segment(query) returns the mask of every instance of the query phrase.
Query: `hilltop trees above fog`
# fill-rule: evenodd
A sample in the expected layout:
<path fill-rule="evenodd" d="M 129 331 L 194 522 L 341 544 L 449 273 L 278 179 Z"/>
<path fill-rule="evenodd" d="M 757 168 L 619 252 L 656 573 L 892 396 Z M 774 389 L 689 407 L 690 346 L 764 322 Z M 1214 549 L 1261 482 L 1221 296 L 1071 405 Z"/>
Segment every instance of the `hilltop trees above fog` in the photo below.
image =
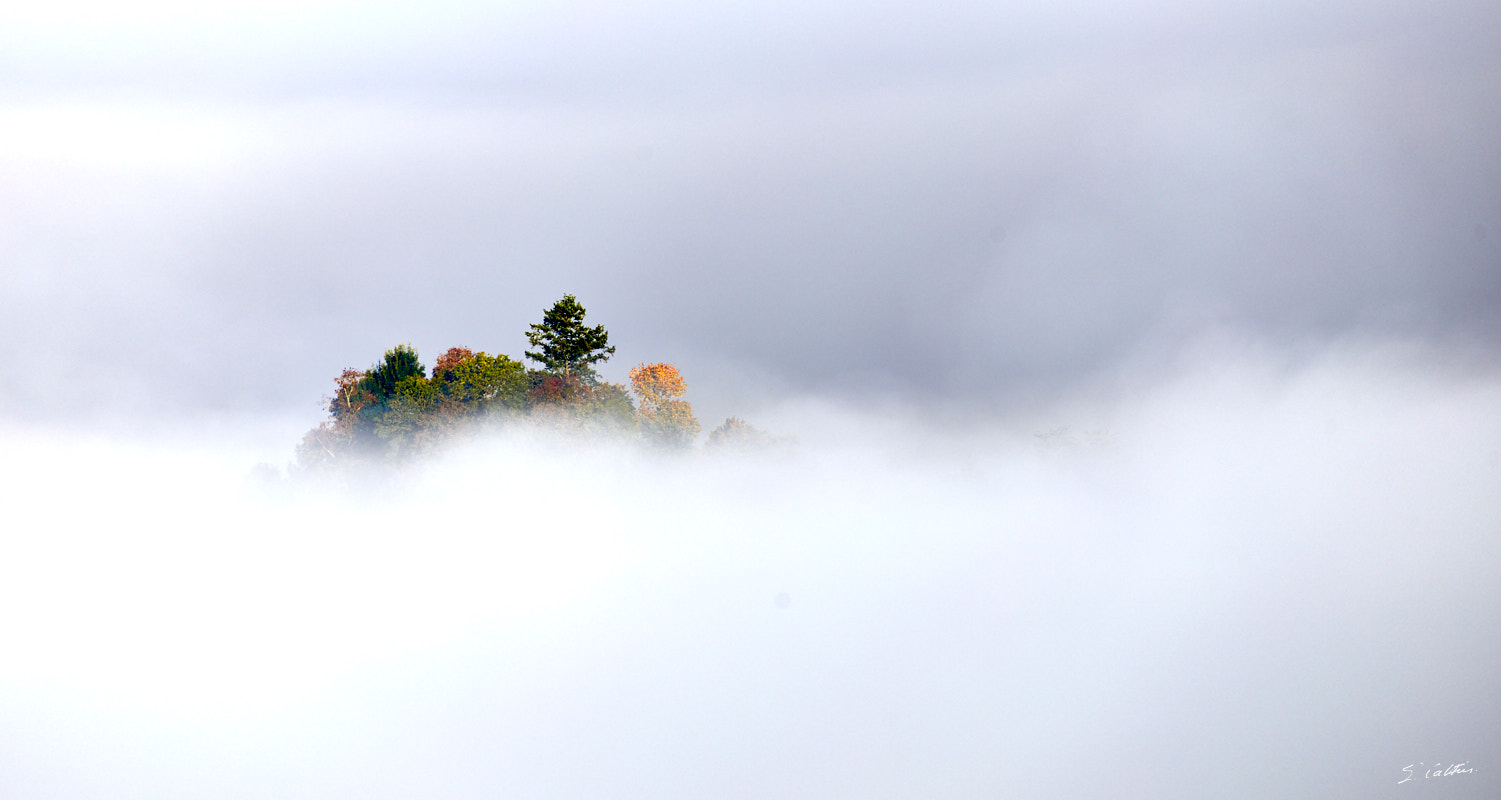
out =
<path fill-rule="evenodd" d="M 644 364 L 630 370 L 631 388 L 602 381 L 593 367 L 615 354 L 603 325 L 584 326 L 585 309 L 573 295 L 565 295 L 525 334 L 533 348 L 524 355 L 541 366 L 531 370 L 507 356 L 453 347 L 436 358 L 430 376 L 411 344 L 396 345 L 367 370 L 345 369 L 335 380 L 336 391 L 327 401 L 328 419 L 306 434 L 298 450 L 298 464 L 311 471 L 356 464 L 398 463 L 416 458 L 464 435 L 491 428 L 519 425 L 570 436 L 636 440 L 662 449 L 681 450 L 691 447 L 702 428 L 684 396 L 687 384 L 674 364 Z M 708 437 L 711 447 L 764 443 L 771 438 L 733 417 Z"/>

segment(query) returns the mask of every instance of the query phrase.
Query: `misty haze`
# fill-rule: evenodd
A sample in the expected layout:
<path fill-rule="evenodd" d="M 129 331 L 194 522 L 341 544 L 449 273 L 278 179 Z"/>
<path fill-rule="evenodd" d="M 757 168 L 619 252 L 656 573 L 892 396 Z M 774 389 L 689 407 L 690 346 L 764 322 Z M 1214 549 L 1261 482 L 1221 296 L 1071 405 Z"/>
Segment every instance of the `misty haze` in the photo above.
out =
<path fill-rule="evenodd" d="M 1482 3 L 1271 6 L 1088 3 L 859 8 L 820 1 L 737 9 L 682 4 L 220 4 L 63 2 L 0 10 L 0 494 L 0 798 L 1478 798 L 1501 794 L 1501 48 L 1501 8 Z"/>

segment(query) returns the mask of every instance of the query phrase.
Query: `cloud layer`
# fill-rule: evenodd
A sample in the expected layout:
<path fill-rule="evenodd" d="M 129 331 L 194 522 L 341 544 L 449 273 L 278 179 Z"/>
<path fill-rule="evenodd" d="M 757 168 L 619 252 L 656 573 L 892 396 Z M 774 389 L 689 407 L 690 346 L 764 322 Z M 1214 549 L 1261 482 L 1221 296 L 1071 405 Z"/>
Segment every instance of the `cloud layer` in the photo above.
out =
<path fill-rule="evenodd" d="M 1 628 L 11 654 L 0 671 L 0 739 L 7 751 L 6 796 L 244 796 L 790 797 L 1031 796 L 1064 797 L 1436 797 L 1495 789 L 1500 559 L 1494 537 L 1501 458 L 1496 377 L 1457 377 L 1379 349 L 1329 353 L 1303 364 L 1225 348 L 1118 403 L 1056 410 L 1055 422 L 1078 427 L 1045 440 L 1007 425 L 948 437 L 899 418 L 867 418 L 836 408 L 846 427 L 827 426 L 816 402 L 785 411 L 780 420 L 806 434 L 797 449 L 753 458 L 665 460 L 507 440 L 482 443 L 377 492 L 334 493 L 243 483 L 244 461 L 214 448 L 133 447 L 10 435 L 7 483 L 25 498 L 4 541 Z M 1479 772 L 1400 785 L 1407 765 L 1469 761 Z"/>

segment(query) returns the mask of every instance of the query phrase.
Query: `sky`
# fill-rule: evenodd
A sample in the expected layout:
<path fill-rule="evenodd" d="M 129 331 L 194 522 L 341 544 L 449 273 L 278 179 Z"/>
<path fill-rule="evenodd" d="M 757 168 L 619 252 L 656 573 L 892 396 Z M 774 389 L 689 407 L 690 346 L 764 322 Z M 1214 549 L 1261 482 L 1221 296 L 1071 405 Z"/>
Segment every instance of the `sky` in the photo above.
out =
<path fill-rule="evenodd" d="M 1228 328 L 1290 347 L 1355 337 L 1412 339 L 1494 364 L 1501 293 L 1501 56 L 1493 44 L 1501 13 L 1490 3 L 1272 5 L 1234 2 L 1212 12 L 1171 3 L 959 4 L 945 10 L 800 3 L 741 9 L 697 4 L 280 4 L 61 4 L 7 7 L 0 33 L 0 191 L 6 381 L 0 412 L 18 420 L 114 426 L 146 419 L 294 413 L 307 428 L 341 368 L 369 366 L 390 346 L 410 341 L 429 360 L 453 345 L 521 357 L 524 329 L 565 292 L 576 294 L 621 350 L 604 374 L 619 382 L 633 363 L 676 362 L 716 420 L 788 393 L 965 409 L 1043 405 L 1108 377 L 1123 363 L 1166 360 L 1201 333 Z M 58 371 L 89 374 L 110 396 L 55 391 Z"/>
<path fill-rule="evenodd" d="M 0 794 L 9 797 L 782 797 L 1463 797 L 1501 789 L 1501 637 L 1501 47 L 1501 6 L 1484 2 L 1110 2 L 908 4 L 612 2 L 60 2 L 0 5 L 0 437 L 12 530 L 0 535 L 0 630 L 13 654 L 0 669 Z M 798 443 L 774 457 L 670 462 L 511 440 L 480 443 L 386 492 L 308 490 L 279 477 L 344 367 L 366 368 L 394 344 L 412 343 L 427 362 L 453 345 L 522 357 L 525 329 L 563 294 L 575 294 L 619 350 L 600 372 L 618 383 L 636 363 L 676 363 L 706 430 L 735 414 Z M 1477 770 L 1429 779 L 1424 769 L 1461 762 Z"/>

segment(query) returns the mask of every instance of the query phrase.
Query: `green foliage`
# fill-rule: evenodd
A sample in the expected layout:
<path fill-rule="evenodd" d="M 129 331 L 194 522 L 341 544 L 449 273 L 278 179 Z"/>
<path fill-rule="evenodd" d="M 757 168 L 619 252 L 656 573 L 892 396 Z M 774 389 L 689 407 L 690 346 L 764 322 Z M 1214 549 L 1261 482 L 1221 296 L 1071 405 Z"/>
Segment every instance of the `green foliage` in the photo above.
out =
<path fill-rule="evenodd" d="M 636 422 L 635 408 L 624 386 L 605 382 L 587 383 L 576 376 L 561 377 L 544 373 L 532 372 L 533 387 L 528 391 L 529 417 L 534 423 L 554 432 L 575 435 L 619 435 L 634 430 Z"/>
<path fill-rule="evenodd" d="M 587 328 L 583 323 L 586 311 L 573 295 L 567 294 L 546 311 L 542 323 L 532 324 L 526 335 L 531 346 L 538 350 L 525 352 L 526 357 L 541 364 L 544 369 L 564 379 L 576 377 L 586 383 L 595 383 L 596 375 L 592 365 L 608 359 L 617 349 L 608 344 L 608 335 L 602 324 Z"/>
<path fill-rule="evenodd" d="M 382 361 L 374 366 L 366 375 L 361 387 L 373 394 L 378 402 L 382 402 L 394 395 L 397 386 L 405 379 L 414 376 L 425 378 L 426 372 L 420 361 L 416 352 L 409 343 L 387 350 Z"/>
<path fill-rule="evenodd" d="M 423 449 L 438 438 L 437 429 L 442 425 L 434 413 L 440 391 L 432 382 L 420 375 L 412 374 L 402 379 L 395 387 L 382 412 L 374 420 L 374 430 L 377 436 L 389 442 L 391 454 L 398 458 L 411 451 Z"/>
<path fill-rule="evenodd" d="M 681 399 L 686 387 L 675 366 L 666 363 L 644 364 L 631 371 L 631 387 L 600 381 L 592 366 L 616 352 L 602 326 L 584 327 L 585 311 L 573 295 L 565 295 L 526 335 L 536 349 L 525 354 L 544 369 L 528 369 L 512 358 L 454 346 L 436 359 L 430 378 L 411 344 L 397 345 L 368 370 L 346 369 L 335 380 L 336 389 L 325 405 L 330 417 L 306 434 L 297 448 L 298 468 L 305 473 L 406 462 L 434 451 L 464 433 L 497 425 L 528 424 L 573 438 L 627 438 L 675 449 L 690 447 L 701 429 L 688 402 Z M 733 417 L 709 436 L 709 446 L 720 447 L 770 438 Z"/>
<path fill-rule="evenodd" d="M 437 391 L 428 380 L 415 350 L 408 343 L 386 351 L 382 360 L 364 372 L 346 368 L 336 380 L 336 393 L 328 402 L 330 419 L 307 434 L 298 450 L 298 464 L 314 469 L 401 458 L 430 426 L 428 419 L 434 407 Z"/>
<path fill-rule="evenodd" d="M 524 407 L 530 383 L 522 364 L 502 354 L 494 356 L 481 352 L 442 364 L 442 368 L 435 367 L 433 381 L 440 393 L 439 403 L 444 413 L 462 416 L 489 413 L 520 411 Z M 463 348 L 454 348 L 450 354 L 458 350 L 468 351 Z"/>
<path fill-rule="evenodd" d="M 686 401 L 672 400 L 664 402 L 651 412 L 640 415 L 639 427 L 643 436 L 648 442 L 671 449 L 682 449 L 691 446 L 702 428 L 694 415 L 690 404 Z"/>
<path fill-rule="evenodd" d="M 571 409 L 582 433 L 601 435 L 616 435 L 628 433 L 636 428 L 636 411 L 626 387 L 618 384 L 602 383 L 588 387 L 575 401 Z"/>

